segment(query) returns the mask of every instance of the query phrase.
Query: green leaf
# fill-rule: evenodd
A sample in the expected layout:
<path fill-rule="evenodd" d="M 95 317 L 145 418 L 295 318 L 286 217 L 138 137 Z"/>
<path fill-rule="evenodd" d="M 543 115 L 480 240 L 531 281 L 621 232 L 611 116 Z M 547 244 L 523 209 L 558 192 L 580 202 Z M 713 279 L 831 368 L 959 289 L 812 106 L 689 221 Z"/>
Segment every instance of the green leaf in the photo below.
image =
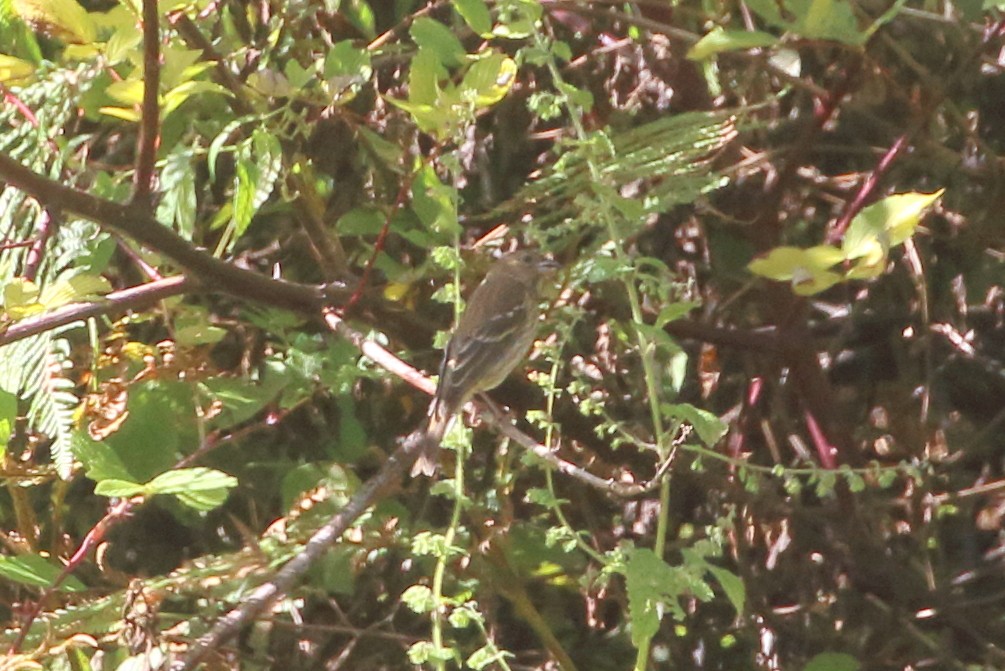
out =
<path fill-rule="evenodd" d="M 424 226 L 435 232 L 452 236 L 460 233 L 461 229 L 457 220 L 456 209 L 456 203 L 457 195 L 455 190 L 440 181 L 432 167 L 426 166 L 420 170 L 413 183 L 412 194 L 412 208 Z"/>
<path fill-rule="evenodd" d="M 251 221 L 254 214 L 253 206 L 255 185 L 258 177 L 258 167 L 246 146 L 238 155 L 238 159 L 235 167 L 234 190 L 232 201 L 232 213 L 230 222 L 233 229 L 235 238 L 239 237 L 245 232 Z"/>
<path fill-rule="evenodd" d="M 10 86 L 34 74 L 35 66 L 30 62 L 11 56 L 0 54 L 0 83 Z"/>
<path fill-rule="evenodd" d="M 433 19 L 426 17 L 420 17 L 413 22 L 410 32 L 412 38 L 420 48 L 420 55 L 423 51 L 434 54 L 438 63 L 448 68 L 457 67 L 464 63 L 467 57 L 467 52 L 456 36 L 443 24 Z"/>
<path fill-rule="evenodd" d="M 83 463 L 87 477 L 96 482 L 107 480 L 123 480 L 128 481 L 132 478 L 126 466 L 109 444 L 92 440 L 84 431 L 75 430 L 71 439 L 71 443 L 74 456 Z"/>
<path fill-rule="evenodd" d="M 665 406 L 664 410 L 669 417 L 685 421 L 693 427 L 701 440 L 709 447 L 715 446 L 725 433 L 729 427 L 712 413 L 689 404 L 672 404 Z"/>
<path fill-rule="evenodd" d="M 808 39 L 830 40 L 852 45 L 862 45 L 868 36 L 859 29 L 852 7 L 847 0 L 749 0 L 748 4 L 753 11 L 770 24 Z"/>
<path fill-rule="evenodd" d="M 803 671 L 857 671 L 861 666 L 860 662 L 854 657 L 848 654 L 831 652 L 824 652 L 816 655 L 804 667 Z"/>
<path fill-rule="evenodd" d="M 757 31 L 728 31 L 717 25 L 713 30 L 699 40 L 687 53 L 687 59 L 698 61 L 707 59 L 718 53 L 773 46 L 779 42 L 778 38 L 768 33 Z"/>
<path fill-rule="evenodd" d="M 901 244 L 913 235 L 923 216 L 927 211 L 943 195 L 944 189 L 930 194 L 926 194 L 914 192 L 891 195 L 865 208 L 854 218 L 845 234 L 842 247 L 844 253 L 847 258 L 852 259 L 869 254 L 877 240 L 885 249 Z"/>
<path fill-rule="evenodd" d="M 15 277 L 7 284 L 3 286 L 3 303 L 4 309 L 10 319 L 19 319 L 43 312 L 45 308 L 38 300 L 40 292 L 39 287 L 32 281 L 19 277 Z"/>
<path fill-rule="evenodd" d="M 38 300 L 46 309 L 54 309 L 68 304 L 93 299 L 112 290 L 109 282 L 100 276 L 82 273 L 70 277 L 61 279 L 43 289 Z"/>
<path fill-rule="evenodd" d="M 790 281 L 795 292 L 800 295 L 810 295 L 821 292 L 831 287 L 842 279 L 840 275 L 828 269 L 846 258 L 840 249 L 828 245 L 821 245 L 807 249 L 783 246 L 771 250 L 767 256 L 758 258 L 748 264 L 748 269 L 754 274 L 778 281 Z"/>
<path fill-rule="evenodd" d="M 219 343 L 226 335 L 228 330 L 213 325 L 207 312 L 200 308 L 192 308 L 179 313 L 174 322 L 174 340 L 180 346 L 188 347 Z"/>
<path fill-rule="evenodd" d="M 631 641 L 637 648 L 650 639 L 658 632 L 664 604 L 677 616 L 683 617 L 684 611 L 676 600 L 687 591 L 677 572 L 648 548 L 633 549 L 625 568 L 625 572 L 631 627 Z"/>
<path fill-rule="evenodd" d="M 193 168 L 191 147 L 183 145 L 177 145 L 166 158 L 160 174 L 160 182 L 162 186 L 161 198 L 157 208 L 158 221 L 171 222 L 182 235 L 190 239 L 194 230 L 197 206 L 196 185 L 196 172 Z"/>
<path fill-rule="evenodd" d="M 13 0 L 13 6 L 18 15 L 27 23 L 33 25 L 67 43 L 80 44 L 89 44 L 96 39 L 96 29 L 90 14 L 75 0 Z"/>
<path fill-rule="evenodd" d="M 128 79 L 115 82 L 106 87 L 105 94 L 115 101 L 129 106 L 142 104 L 144 88 L 143 80 L 132 79 Z"/>
<path fill-rule="evenodd" d="M 206 81 L 187 81 L 170 90 L 163 96 L 162 113 L 165 118 L 169 115 L 188 99 L 198 94 L 208 93 L 231 97 L 232 93 L 222 85 Z"/>
<path fill-rule="evenodd" d="M 366 49 L 356 47 L 351 39 L 336 42 L 328 52 L 324 62 L 323 73 L 326 78 L 347 76 L 369 78 L 371 70 L 371 55 Z"/>
<path fill-rule="evenodd" d="M 231 489 L 237 486 L 238 480 L 232 476 L 217 470 L 204 467 L 175 469 L 156 476 L 146 485 L 151 494 L 172 494 L 176 495 L 194 492 L 210 491 L 222 489 Z"/>
<path fill-rule="evenodd" d="M 486 3 L 482 0 L 456 0 L 452 3 L 454 8 L 461 16 L 475 33 L 482 37 L 486 38 L 491 37 L 493 24 L 491 14 Z"/>
<path fill-rule="evenodd" d="M 17 557 L 7 556 L 0 556 L 0 576 L 17 583 L 34 587 L 49 588 L 63 572 L 63 568 L 52 563 L 50 559 L 37 555 L 22 555 Z M 73 592 L 78 592 L 86 589 L 85 585 L 73 576 L 67 576 L 59 587 L 60 591 Z"/>
<path fill-rule="evenodd" d="M 399 598 L 401 602 L 414 612 L 422 614 L 431 612 L 435 607 L 435 601 L 433 598 L 432 591 L 427 587 L 419 585 L 413 585 L 405 590 Z"/>
<path fill-rule="evenodd" d="M 745 602 L 745 585 L 739 576 L 723 568 L 711 564 L 707 564 L 707 569 L 715 578 L 722 588 L 730 602 L 734 607 L 738 615 L 742 615 Z"/>
<path fill-rule="evenodd" d="M 147 491 L 144 485 L 127 480 L 111 479 L 106 479 L 98 483 L 95 488 L 95 494 L 103 496 L 112 497 L 127 498 L 140 495 L 146 495 Z"/>
<path fill-rule="evenodd" d="M 484 108 L 496 104 L 503 98 L 513 85 L 517 69 L 515 61 L 500 53 L 494 52 L 474 62 L 465 74 L 460 87 L 460 92 L 462 99 L 472 102 L 476 108 Z"/>
<path fill-rule="evenodd" d="M 179 445 L 197 445 L 199 441 L 196 425 L 197 415 L 193 400 L 193 390 L 189 384 L 159 380 L 132 385 L 127 404 L 128 416 L 119 429 L 104 440 L 126 467 L 132 481 L 143 482 L 172 467 L 181 457 Z"/>
<path fill-rule="evenodd" d="M 563 499 L 556 496 L 549 490 L 545 488 L 530 488 L 525 497 L 528 502 L 547 507 L 557 507 L 569 503 L 568 499 Z"/>
<path fill-rule="evenodd" d="M 336 229 L 340 235 L 350 235 L 354 236 L 369 235 L 376 235 L 383 229 L 386 219 L 386 215 L 374 206 L 364 205 L 353 209 L 340 217 L 336 225 Z"/>
<path fill-rule="evenodd" d="M 0 458 L 4 455 L 9 440 L 13 432 L 17 414 L 18 400 L 16 395 L 0 388 Z"/>
<path fill-rule="evenodd" d="M 212 426 L 217 429 L 235 426 L 250 419 L 260 412 L 266 405 L 274 401 L 290 382 L 289 377 L 281 374 L 271 373 L 267 370 L 258 383 L 245 378 L 229 378 L 220 376 L 203 380 L 201 384 L 222 406 L 220 414 L 213 419 Z"/>

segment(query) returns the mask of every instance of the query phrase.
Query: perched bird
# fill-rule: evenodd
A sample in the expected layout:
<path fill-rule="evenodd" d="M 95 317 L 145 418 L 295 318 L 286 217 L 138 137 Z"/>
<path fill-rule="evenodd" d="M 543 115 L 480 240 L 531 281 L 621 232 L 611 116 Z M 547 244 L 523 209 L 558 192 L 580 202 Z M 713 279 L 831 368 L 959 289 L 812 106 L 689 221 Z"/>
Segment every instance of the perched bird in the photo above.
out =
<path fill-rule="evenodd" d="M 436 470 L 438 448 L 453 416 L 477 393 L 490 390 L 498 386 L 523 359 L 532 343 L 540 315 L 539 284 L 543 273 L 557 267 L 556 263 L 531 250 L 523 250 L 506 254 L 498 260 L 471 296 L 444 352 L 436 395 L 430 405 L 426 427 L 415 439 L 421 440 L 420 454 L 412 469 L 412 475 L 432 475 Z"/>

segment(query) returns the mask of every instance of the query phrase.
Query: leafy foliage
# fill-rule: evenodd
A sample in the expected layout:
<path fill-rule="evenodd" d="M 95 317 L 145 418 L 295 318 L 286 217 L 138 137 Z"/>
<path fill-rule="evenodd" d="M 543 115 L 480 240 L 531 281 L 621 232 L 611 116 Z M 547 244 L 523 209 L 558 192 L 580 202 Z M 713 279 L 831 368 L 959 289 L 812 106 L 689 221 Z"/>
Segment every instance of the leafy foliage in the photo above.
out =
<path fill-rule="evenodd" d="M 0 296 L 0 436 L 5 446 L 0 606 L 12 665 L 163 669 L 194 649 L 225 612 L 249 608 L 250 595 L 307 556 L 312 560 L 231 647 L 213 646 L 218 668 L 286 667 L 537 669 L 782 668 L 827 669 L 1001 666 L 1001 459 L 1003 295 L 998 173 L 1002 21 L 995 3 L 870 6 L 831 0 L 748 1 L 745 5 L 492 2 L 199 3 L 80 5 L 72 0 L 0 0 Z M 455 423 L 437 478 L 381 483 L 400 440 L 423 422 L 426 397 L 406 389 L 403 360 L 432 373 L 451 322 L 496 249 L 540 246 L 563 264 L 545 291 L 549 308 L 526 366 L 491 395 L 511 409 L 517 429 Z M 343 515 L 347 526 L 326 552 L 311 555 L 318 533 Z"/>

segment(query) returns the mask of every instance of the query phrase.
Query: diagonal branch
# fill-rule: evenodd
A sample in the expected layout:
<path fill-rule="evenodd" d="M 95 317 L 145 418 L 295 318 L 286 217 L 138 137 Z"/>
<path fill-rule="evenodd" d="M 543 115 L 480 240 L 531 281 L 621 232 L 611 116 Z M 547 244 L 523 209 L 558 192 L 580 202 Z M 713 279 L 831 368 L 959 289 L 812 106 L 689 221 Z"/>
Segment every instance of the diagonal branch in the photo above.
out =
<path fill-rule="evenodd" d="M 0 154 L 0 180 L 23 190 L 46 207 L 74 213 L 126 236 L 169 258 L 206 286 L 236 297 L 292 310 L 314 312 L 325 302 L 343 302 L 349 293 L 338 287 L 300 284 L 271 278 L 238 267 L 218 258 L 195 246 L 170 229 L 164 226 L 143 207 L 119 204 L 112 201 L 95 197 L 39 175 L 6 155 Z"/>
<path fill-rule="evenodd" d="M 50 312 L 16 321 L 7 328 L 0 328 L 0 347 L 31 336 L 51 330 L 55 328 L 93 317 L 118 313 L 146 306 L 168 297 L 185 293 L 198 286 L 196 282 L 183 276 L 176 276 L 108 294 L 98 301 L 68 305 Z"/>

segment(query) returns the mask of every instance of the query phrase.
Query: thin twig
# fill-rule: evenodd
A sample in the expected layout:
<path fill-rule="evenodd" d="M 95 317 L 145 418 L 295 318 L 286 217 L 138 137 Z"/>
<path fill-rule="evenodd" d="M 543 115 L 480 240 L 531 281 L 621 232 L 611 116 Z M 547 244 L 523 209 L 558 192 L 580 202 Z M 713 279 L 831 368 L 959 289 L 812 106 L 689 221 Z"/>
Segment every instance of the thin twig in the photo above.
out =
<path fill-rule="evenodd" d="M 311 567 L 327 553 L 329 549 L 353 523 L 395 485 L 408 470 L 418 455 L 421 441 L 405 441 L 391 455 L 378 472 L 365 483 L 352 497 L 347 504 L 310 538 L 300 553 L 284 565 L 272 579 L 257 588 L 242 601 L 240 605 L 218 621 L 209 632 L 194 643 L 185 659 L 172 667 L 173 671 L 188 671 L 194 669 L 208 653 L 218 648 L 235 636 L 296 585 Z"/>
<path fill-rule="evenodd" d="M 123 290 L 110 293 L 98 301 L 69 305 L 44 314 L 26 318 L 16 322 L 4 329 L 0 326 L 0 347 L 25 338 L 68 324 L 94 317 L 118 313 L 147 306 L 168 297 L 185 293 L 192 290 L 198 286 L 196 282 L 183 276 L 176 276 L 170 278 Z"/>
<path fill-rule="evenodd" d="M 156 156 L 159 139 L 160 116 L 159 103 L 160 59 L 160 40 L 158 4 L 156 0 L 142 0 L 142 9 L 143 51 L 144 56 L 142 112 L 138 140 L 138 147 L 134 177 L 133 204 L 147 208 L 151 207 Z"/>

